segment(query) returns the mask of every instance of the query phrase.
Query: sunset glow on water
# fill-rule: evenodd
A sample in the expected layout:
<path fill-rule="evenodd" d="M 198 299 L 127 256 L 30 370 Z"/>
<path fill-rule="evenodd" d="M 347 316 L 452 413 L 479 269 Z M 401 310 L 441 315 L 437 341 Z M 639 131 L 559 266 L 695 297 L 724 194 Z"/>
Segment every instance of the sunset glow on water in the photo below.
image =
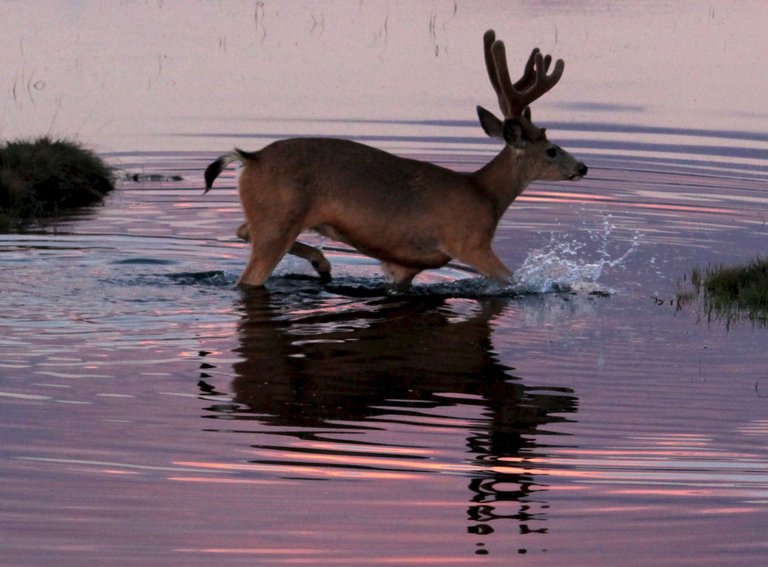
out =
<path fill-rule="evenodd" d="M 758 566 L 768 561 L 768 383 L 766 326 L 743 319 L 724 321 L 675 295 L 695 267 L 742 264 L 765 253 L 768 215 L 767 74 L 759 72 L 767 10 L 761 2 L 711 2 L 703 6 L 663 2 L 341 3 L 231 1 L 214 3 L 2 2 L 0 132 L 4 139 L 46 134 L 78 138 L 113 165 L 122 181 L 102 205 L 0 237 L 0 561 L 15 566 L 61 565 L 635 565 Z M 496 108 L 482 59 L 482 33 L 491 26 L 505 39 L 512 66 L 520 65 L 534 44 L 567 61 L 563 81 L 534 106 L 534 116 L 552 138 L 590 165 L 587 177 L 575 183 L 536 183 L 505 213 L 493 247 L 518 278 L 507 288 L 494 287 L 459 262 L 420 275 L 408 293 L 387 292 L 377 262 L 339 243 L 307 233 L 301 240 L 320 246 L 333 265 L 333 282 L 322 285 L 306 261 L 285 257 L 264 290 L 242 290 L 235 285 L 249 253 L 234 231 L 242 221 L 234 166 L 222 172 L 213 191 L 203 196 L 203 171 L 210 162 L 236 145 L 252 151 L 285 136 L 340 136 L 465 172 L 479 169 L 500 150 L 475 122 L 475 104 Z"/>

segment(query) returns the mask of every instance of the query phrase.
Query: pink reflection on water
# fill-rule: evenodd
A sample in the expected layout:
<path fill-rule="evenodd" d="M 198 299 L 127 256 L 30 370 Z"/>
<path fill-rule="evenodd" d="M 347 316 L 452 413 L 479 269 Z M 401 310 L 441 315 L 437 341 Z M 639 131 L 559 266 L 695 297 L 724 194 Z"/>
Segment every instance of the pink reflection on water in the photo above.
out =
<path fill-rule="evenodd" d="M 756 454 L 736 453 L 713 447 L 710 439 L 695 435 L 670 434 L 669 436 L 644 436 L 628 441 L 627 447 L 611 449 L 578 449 L 560 448 L 545 457 L 526 459 L 502 457 L 498 461 L 520 463 L 517 467 L 500 466 L 500 470 L 513 474 L 527 473 L 549 479 L 548 483 L 555 483 L 555 479 L 600 486 L 606 494 L 618 494 L 626 496 L 661 495 L 672 497 L 738 497 L 744 500 L 765 500 L 768 496 L 768 463 Z M 755 507 L 743 506 L 734 509 L 755 511 Z M 629 485 L 618 489 L 616 485 Z M 642 441 L 642 446 L 632 442 Z"/>
<path fill-rule="evenodd" d="M 742 416 L 742 397 L 689 408 L 687 417 L 674 406 L 719 387 L 714 379 L 694 390 L 683 380 L 698 376 L 689 356 L 702 342 L 723 344 L 721 368 L 738 374 L 739 343 L 754 348 L 760 338 L 724 340 L 713 329 L 690 330 L 667 313 L 636 316 L 648 294 L 596 305 L 569 299 L 527 310 L 514 301 L 493 325 L 493 350 L 482 355 L 519 366 L 525 385 L 541 380 L 572 387 L 583 399 L 576 423 L 542 426 L 529 443 L 546 445 L 548 427 L 572 433 L 575 448 L 535 447 L 535 455 L 470 463 L 465 432 L 478 433 L 477 411 L 458 406 L 453 417 L 420 415 L 406 426 L 355 415 L 357 424 L 376 425 L 387 446 L 382 450 L 344 446 L 345 456 L 334 454 L 340 443 L 281 443 L 276 449 L 231 451 L 251 444 L 248 433 L 225 430 L 216 439 L 200 433 L 201 406 L 194 397 L 195 347 L 202 337 L 227 344 L 211 356 L 227 360 L 237 331 L 229 291 L 212 301 L 197 296 L 185 309 L 169 306 L 103 317 L 107 297 L 97 285 L 93 305 L 62 306 L 51 288 L 42 293 L 28 283 L 89 253 L 82 236 L 67 241 L 79 249 L 64 262 L 47 252 L 25 267 L 25 278 L 2 289 L 30 289 L 17 304 L 35 305 L 34 321 L 15 321 L 35 336 L 47 320 L 45 343 L 33 345 L 40 357 L 76 353 L 69 362 L 54 358 L 32 368 L 36 378 L 67 382 L 69 389 L 42 395 L 26 384 L 26 343 L 11 344 L 2 370 L 19 378 L 2 395 L 12 451 L 58 457 L 13 461 L 4 496 L 16 558 L 46 549 L 61 564 L 80 564 L 108 556 L 148 564 L 171 547 L 191 563 L 201 554 L 324 564 L 471 564 L 481 536 L 497 562 L 510 562 L 518 549 L 537 549 L 536 563 L 617 564 L 628 557 L 728 564 L 747 551 L 763 553 L 761 514 L 767 500 L 764 456 L 730 447 L 735 435 L 720 424 L 722 416 Z M 43 11 L 38 3 L 0 3 L 6 33 L 0 36 L 2 137 L 48 133 L 77 136 L 97 148 L 199 149 L 214 156 L 236 143 L 264 144 L 261 133 L 388 134 L 376 144 L 412 152 L 399 138 L 423 133 L 423 124 L 365 124 L 359 117 L 471 120 L 474 104 L 494 102 L 480 59 L 477 39 L 487 26 L 514 33 L 509 52 L 537 44 L 568 60 L 565 82 L 535 112 L 544 122 L 654 124 L 733 131 L 765 131 L 766 75 L 750 68 L 764 33 L 765 3 L 723 2 L 714 7 L 654 3 L 644 6 L 590 1 L 578 4 L 527 1 L 512 11 L 500 4 L 457 4 L 458 16 L 451 19 L 451 3 L 329 5 L 302 3 L 266 4 L 265 19 L 255 22 L 252 3 L 78 3 Z M 729 178 L 737 165 L 761 167 L 761 159 L 728 156 L 714 179 L 624 171 L 602 180 L 600 173 L 566 189 L 535 189 L 520 199 L 533 214 L 584 204 L 617 212 L 637 211 L 653 231 L 660 217 L 701 226 L 713 216 L 726 227 L 738 212 L 762 226 L 762 183 Z M 202 238 L 229 238 L 240 217 L 233 190 L 219 194 L 209 207 L 173 187 L 149 184 L 120 194 L 136 202 L 102 211 L 88 226 L 99 246 L 112 234 L 159 235 L 154 241 L 111 239 L 116 250 L 101 257 L 105 264 L 128 251 L 218 264 L 238 258 L 242 243 L 223 242 L 200 253 Z M 650 150 L 591 145 L 598 140 L 632 139 L 652 146 L 663 133 L 563 130 L 563 145 L 573 138 L 591 159 L 633 159 Z M 421 357 L 432 369 L 474 336 L 447 325 Z M 725 431 L 722 438 L 668 435 L 669 430 L 710 424 Z M 345 302 L 305 310 L 314 316 L 366 308 L 365 302 Z M 139 401 L 113 407 L 104 390 L 134 393 Z M 459 431 L 443 453 L 431 447 L 448 425 Z M 764 420 L 740 421 L 735 430 L 765 435 Z M 129 300 L 143 302 L 164 288 L 141 285 Z M 687 249 L 674 262 L 687 268 L 694 236 L 680 236 Z M 235 372 L 223 361 L 216 377 L 227 385 Z M 736 138 L 729 144 L 765 148 L 765 141 Z M 628 285 L 647 285 L 633 273 L 621 275 Z M 641 427 L 659 435 L 621 438 Z M 38 435 L 39 445 L 21 445 L 28 431 Z M 345 118 L 337 125 L 312 119 L 328 116 Z M 397 446 L 413 438 L 428 449 Z M 298 117 L 298 122 L 274 124 L 274 117 Z M 258 455 L 280 463 L 245 463 Z M 428 148 L 423 153 L 437 160 L 446 155 Z M 655 151 L 675 165 L 682 157 Z M 378 345 L 399 328 L 375 336 Z M 260 432 L 269 427 L 252 419 L 250 426 Z M 727 531 L 740 547 L 721 541 Z M 30 256 L 32 247 L 23 243 L 20 256 Z M 62 554 L 96 552 L 86 559 Z M 736 375 L 726 392 L 740 388 Z M 299 346 L 294 338 L 274 344 Z"/>
<path fill-rule="evenodd" d="M 267 472 L 300 477 L 309 477 L 347 479 L 388 479 L 413 480 L 419 478 L 419 474 L 391 471 L 385 471 L 357 469 L 339 469 L 307 465 L 299 465 L 295 466 L 274 464 L 249 464 L 227 463 L 211 463 L 192 461 L 175 463 L 179 466 L 188 466 L 219 471 L 238 472 Z"/>

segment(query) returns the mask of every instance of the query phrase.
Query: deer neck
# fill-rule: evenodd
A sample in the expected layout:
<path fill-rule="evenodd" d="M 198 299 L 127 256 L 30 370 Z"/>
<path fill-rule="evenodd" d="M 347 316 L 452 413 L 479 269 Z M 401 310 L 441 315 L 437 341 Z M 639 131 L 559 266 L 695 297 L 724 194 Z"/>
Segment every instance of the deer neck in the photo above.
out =
<path fill-rule="evenodd" d="M 530 183 L 535 180 L 535 175 L 527 160 L 525 155 L 520 155 L 511 147 L 505 146 L 496 157 L 482 168 L 470 176 L 479 187 L 481 191 L 493 201 L 498 220 L 515 199 L 519 196 Z"/>

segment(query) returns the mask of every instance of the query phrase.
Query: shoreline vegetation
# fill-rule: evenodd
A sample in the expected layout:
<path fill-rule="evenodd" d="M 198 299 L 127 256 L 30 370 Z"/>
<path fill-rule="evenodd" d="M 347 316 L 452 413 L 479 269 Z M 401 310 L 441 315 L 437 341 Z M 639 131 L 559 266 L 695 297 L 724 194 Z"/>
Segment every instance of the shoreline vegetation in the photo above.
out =
<path fill-rule="evenodd" d="M 706 313 L 708 319 L 717 318 L 724 320 L 728 325 L 740 320 L 748 320 L 761 325 L 768 325 L 768 258 L 758 258 L 743 266 L 727 267 L 720 266 L 710 267 L 703 271 L 697 267 L 693 269 L 690 276 L 678 284 L 677 301 L 678 308 L 695 302 L 700 306 L 700 312 Z"/>
<path fill-rule="evenodd" d="M 55 219 L 66 211 L 100 202 L 106 194 L 115 189 L 113 170 L 99 157 L 76 142 L 43 137 L 33 140 L 17 140 L 5 142 L 0 147 L 0 231 L 6 231 L 28 222 Z"/>

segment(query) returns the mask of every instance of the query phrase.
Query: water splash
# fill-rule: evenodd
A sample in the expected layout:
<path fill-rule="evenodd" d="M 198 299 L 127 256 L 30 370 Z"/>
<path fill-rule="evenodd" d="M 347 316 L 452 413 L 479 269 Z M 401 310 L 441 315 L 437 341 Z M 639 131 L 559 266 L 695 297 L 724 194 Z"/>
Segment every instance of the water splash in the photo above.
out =
<path fill-rule="evenodd" d="M 602 230 L 590 231 L 584 240 L 570 239 L 565 241 L 562 235 L 553 234 L 546 246 L 530 251 L 523 263 L 515 272 L 511 284 L 503 285 L 481 277 L 465 277 L 477 273 L 462 266 L 449 265 L 455 271 L 439 277 L 458 277 L 449 281 L 440 281 L 435 277 L 422 276 L 422 280 L 407 290 L 393 290 L 381 275 L 376 262 L 361 256 L 347 253 L 333 257 L 343 266 L 329 284 L 321 284 L 303 261 L 291 258 L 280 265 L 270 279 L 268 287 L 272 293 L 311 293 L 326 292 L 343 296 L 368 298 L 394 296 L 405 297 L 413 296 L 478 298 L 565 293 L 612 295 L 615 291 L 599 282 L 605 268 L 619 267 L 640 246 L 641 234 L 635 234 L 626 249 L 617 253 L 617 242 L 612 237 L 615 226 L 608 215 L 603 219 Z M 219 270 L 144 276 L 130 280 L 138 285 L 163 285 L 170 281 L 177 285 L 185 285 L 226 288 L 235 287 L 239 273 Z"/>
<path fill-rule="evenodd" d="M 612 230 L 616 227 L 612 224 L 610 215 L 603 218 L 603 231 L 591 234 L 589 241 L 598 241 L 598 258 L 594 260 L 584 260 L 590 242 L 568 241 L 558 241 L 552 236 L 549 243 L 543 248 L 532 250 L 521 266 L 515 271 L 512 287 L 516 292 L 528 294 L 537 293 L 578 292 L 612 294 L 616 291 L 598 284 L 604 268 L 620 266 L 639 246 L 641 234 L 635 234 L 628 248 L 622 253 L 614 257 L 610 250 Z"/>

